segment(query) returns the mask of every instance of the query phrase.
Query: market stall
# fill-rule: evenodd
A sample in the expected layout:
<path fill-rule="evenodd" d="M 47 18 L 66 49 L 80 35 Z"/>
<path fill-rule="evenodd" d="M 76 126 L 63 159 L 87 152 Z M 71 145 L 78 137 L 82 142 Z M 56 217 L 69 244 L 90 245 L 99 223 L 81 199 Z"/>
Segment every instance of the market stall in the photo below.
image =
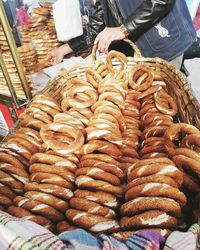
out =
<path fill-rule="evenodd" d="M 0 210 L 4 211 L 0 216 L 5 220 L 12 224 L 12 216 L 30 220 L 43 227 L 41 234 L 46 233 L 59 244 L 58 249 L 66 249 L 55 235 L 59 235 L 60 239 L 67 244 L 75 241 L 80 250 L 89 247 L 96 249 L 109 245 L 121 249 L 131 248 L 131 244 L 137 244 L 138 237 L 144 236 L 147 241 L 156 242 L 158 248 L 164 246 L 164 242 L 169 239 L 176 229 L 185 233 L 194 230 L 191 226 L 200 220 L 200 120 L 200 105 L 194 96 L 185 76 L 170 63 L 158 58 L 144 58 L 135 44 L 125 39 L 134 52 L 134 57 L 128 57 L 118 51 L 111 51 L 104 57 L 96 58 L 96 46 L 93 47 L 92 59 L 69 68 L 63 68 L 49 81 L 44 89 L 33 97 L 23 113 L 19 117 L 19 125 L 5 138 L 0 147 Z M 29 54 L 30 47 L 24 47 L 24 55 Z M 38 236 L 33 230 L 30 235 Z M 125 245 L 113 239 L 127 243 Z M 90 241 L 84 241 L 87 236 Z M 15 223 L 20 223 L 20 218 Z"/>

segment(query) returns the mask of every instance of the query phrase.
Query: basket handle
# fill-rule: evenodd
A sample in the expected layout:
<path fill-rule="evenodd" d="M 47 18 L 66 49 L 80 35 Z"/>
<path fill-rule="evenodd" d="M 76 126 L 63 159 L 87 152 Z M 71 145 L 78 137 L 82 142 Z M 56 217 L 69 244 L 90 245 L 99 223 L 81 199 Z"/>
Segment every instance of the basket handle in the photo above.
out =
<path fill-rule="evenodd" d="M 134 51 L 134 55 L 133 57 L 134 59 L 139 58 L 143 57 L 142 56 L 141 53 L 139 49 L 135 44 L 136 43 L 134 43 L 129 39 L 122 39 L 129 44 L 133 50 Z M 96 53 L 98 45 L 99 44 L 95 44 L 93 47 L 92 52 L 92 59 L 93 61 L 96 60 Z"/>

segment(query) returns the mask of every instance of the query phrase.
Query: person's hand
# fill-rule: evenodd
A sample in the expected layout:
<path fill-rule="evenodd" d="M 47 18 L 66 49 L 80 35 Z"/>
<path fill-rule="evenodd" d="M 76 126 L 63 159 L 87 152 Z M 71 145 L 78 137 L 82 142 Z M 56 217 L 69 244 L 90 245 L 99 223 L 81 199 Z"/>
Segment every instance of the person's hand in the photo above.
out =
<path fill-rule="evenodd" d="M 125 38 L 125 36 L 123 32 L 121 31 L 120 27 L 106 27 L 103 31 L 98 34 L 94 42 L 94 44 L 98 44 L 98 50 L 101 51 L 99 52 L 108 50 L 109 45 L 114 41 L 117 40 L 121 40 Z"/>
<path fill-rule="evenodd" d="M 49 54 L 49 56 L 48 54 L 49 65 L 54 65 L 60 63 L 63 59 L 65 55 L 71 53 L 72 51 L 68 44 L 65 44 L 61 46 L 52 50 Z"/>

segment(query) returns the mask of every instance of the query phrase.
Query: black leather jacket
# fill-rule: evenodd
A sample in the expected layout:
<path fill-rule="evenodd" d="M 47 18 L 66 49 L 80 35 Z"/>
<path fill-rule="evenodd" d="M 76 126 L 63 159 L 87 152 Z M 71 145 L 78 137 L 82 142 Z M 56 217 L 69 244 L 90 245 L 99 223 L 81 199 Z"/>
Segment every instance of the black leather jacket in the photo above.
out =
<path fill-rule="evenodd" d="M 100 32 L 105 28 L 105 10 L 110 12 L 112 18 L 113 26 L 118 26 L 123 23 L 127 28 L 132 39 L 136 41 L 138 37 L 142 35 L 145 31 L 152 27 L 155 23 L 159 22 L 164 16 L 168 14 L 175 4 L 176 0 L 144 0 L 142 4 L 134 11 L 135 12 L 124 21 L 122 17 L 119 12 L 120 11 L 116 11 L 116 5 L 115 0 L 97 0 L 95 6 L 95 10 L 93 14 L 90 18 L 90 22 L 88 26 L 87 30 L 84 30 L 84 34 L 81 36 L 70 40 L 68 43 L 74 52 L 80 52 L 86 48 L 91 44 L 92 44 L 95 38 L 98 34 Z"/>

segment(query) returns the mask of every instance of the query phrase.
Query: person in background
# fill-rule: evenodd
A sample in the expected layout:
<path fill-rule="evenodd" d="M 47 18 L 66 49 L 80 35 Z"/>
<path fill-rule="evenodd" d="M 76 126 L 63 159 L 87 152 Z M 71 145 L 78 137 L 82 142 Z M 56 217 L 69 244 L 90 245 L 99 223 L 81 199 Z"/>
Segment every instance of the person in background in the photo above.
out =
<path fill-rule="evenodd" d="M 172 62 L 180 69 L 184 52 L 196 39 L 196 33 L 193 26 L 191 18 L 184 0 L 139 0 L 135 1 L 129 0 L 97 0 L 95 6 L 95 10 L 93 14 L 90 18 L 88 34 L 90 35 L 90 42 L 93 43 L 98 44 L 98 50 L 101 52 L 106 51 L 112 47 L 111 43 L 122 40 L 127 37 L 137 44 L 143 56 L 148 57 L 159 57 Z M 86 40 L 86 33 L 81 36 L 70 40 L 65 44 L 51 52 L 49 56 L 50 62 L 53 65 L 60 62 L 63 58 L 66 55 L 73 52 L 79 52 L 85 49 L 89 45 Z M 127 47 L 127 45 L 123 46 L 120 44 L 118 48 L 124 48 L 124 53 L 129 54 Z"/>
<path fill-rule="evenodd" d="M 16 21 L 15 25 L 17 26 L 21 26 L 26 25 L 30 23 L 31 19 L 26 10 L 22 2 L 19 2 L 18 8 L 16 14 Z"/>

